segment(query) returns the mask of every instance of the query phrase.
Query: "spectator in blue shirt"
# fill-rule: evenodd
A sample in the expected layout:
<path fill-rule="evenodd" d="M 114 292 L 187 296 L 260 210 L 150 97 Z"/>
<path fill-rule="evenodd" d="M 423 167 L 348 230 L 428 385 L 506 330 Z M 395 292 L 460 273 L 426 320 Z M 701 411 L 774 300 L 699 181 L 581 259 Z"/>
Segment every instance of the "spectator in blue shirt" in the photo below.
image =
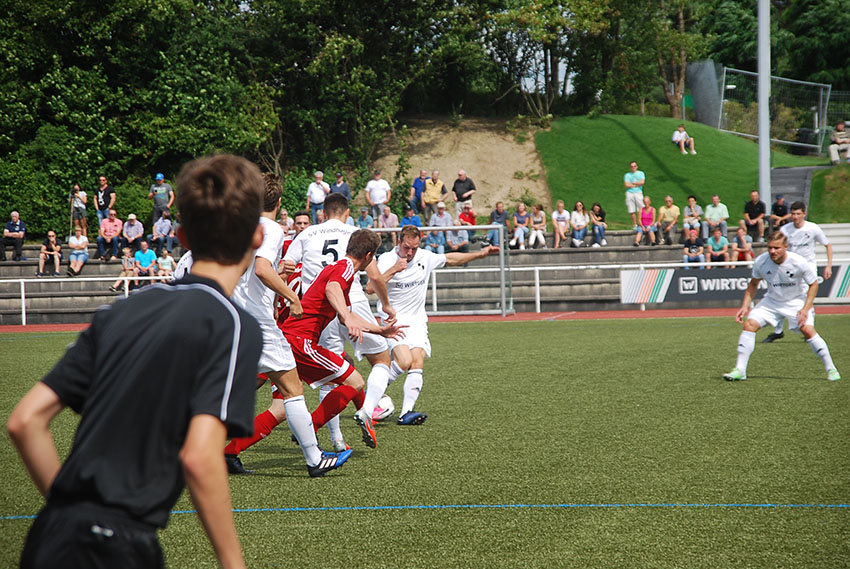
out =
<path fill-rule="evenodd" d="M 418 227 L 422 227 L 421 218 L 417 215 L 414 214 L 414 209 L 409 206 L 405 210 L 405 214 L 400 221 L 400 226 L 403 227 L 406 225 L 412 225 Z"/>
<path fill-rule="evenodd" d="M 509 214 L 505 209 L 502 201 L 497 202 L 495 210 L 491 211 L 489 222 L 491 225 L 496 224 L 500 224 L 505 226 L 504 232 L 507 233 L 508 229 L 508 222 Z M 496 229 L 492 229 L 488 231 L 487 242 L 483 244 L 485 246 L 489 244 L 492 245 L 497 246 L 501 245 L 499 238 L 499 231 Z"/>
<path fill-rule="evenodd" d="M 372 216 L 368 214 L 369 209 L 366 207 L 361 207 L 360 212 L 362 213 L 355 221 L 356 226 L 361 229 L 371 229 L 374 225 L 374 220 Z"/>
<path fill-rule="evenodd" d="M 142 240 L 140 243 L 140 250 L 135 252 L 134 257 L 135 261 L 134 274 L 137 277 L 141 275 L 146 276 L 156 276 L 156 261 L 157 257 L 154 251 L 148 248 L 148 241 Z M 139 282 L 137 279 L 135 283 L 138 288 Z"/>
<path fill-rule="evenodd" d="M 20 218 L 18 211 L 11 211 L 11 221 L 6 223 L 3 234 L 2 243 L 0 247 L 0 261 L 7 261 L 5 252 L 6 246 L 14 246 L 14 251 L 13 261 L 20 261 L 22 256 L 22 248 L 26 230 L 26 224 Z"/>
<path fill-rule="evenodd" d="M 409 200 L 409 205 L 417 215 L 420 213 L 420 206 L 423 192 L 425 188 L 425 182 L 431 178 L 427 175 L 427 171 L 423 169 L 420 173 L 419 177 L 413 180 L 410 191 Z"/>

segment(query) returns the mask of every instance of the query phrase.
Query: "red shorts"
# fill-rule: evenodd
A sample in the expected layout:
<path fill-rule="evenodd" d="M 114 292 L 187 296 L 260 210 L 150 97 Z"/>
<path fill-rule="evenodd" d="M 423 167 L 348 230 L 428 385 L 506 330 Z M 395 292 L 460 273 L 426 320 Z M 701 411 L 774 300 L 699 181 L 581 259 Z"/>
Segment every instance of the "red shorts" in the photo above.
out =
<path fill-rule="evenodd" d="M 313 339 L 285 333 L 285 337 L 290 346 L 296 362 L 299 378 L 314 389 L 328 383 L 342 384 L 355 370 L 343 357 L 319 345 Z"/>
<path fill-rule="evenodd" d="M 738 254 L 737 261 L 741 262 L 750 260 L 752 257 L 752 253 L 750 252 L 739 252 Z"/>

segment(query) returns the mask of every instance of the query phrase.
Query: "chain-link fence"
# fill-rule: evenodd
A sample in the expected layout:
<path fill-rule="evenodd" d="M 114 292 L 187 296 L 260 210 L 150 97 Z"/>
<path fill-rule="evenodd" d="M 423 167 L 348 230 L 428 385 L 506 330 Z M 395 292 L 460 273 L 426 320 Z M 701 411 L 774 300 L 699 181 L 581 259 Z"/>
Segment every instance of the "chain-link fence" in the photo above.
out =
<path fill-rule="evenodd" d="M 800 81 L 771 76 L 770 119 L 771 142 L 820 152 L 829 126 L 828 109 L 830 105 L 831 85 Z M 754 138 L 758 137 L 758 73 L 724 67 L 721 79 L 721 105 L 717 125 L 720 130 Z"/>

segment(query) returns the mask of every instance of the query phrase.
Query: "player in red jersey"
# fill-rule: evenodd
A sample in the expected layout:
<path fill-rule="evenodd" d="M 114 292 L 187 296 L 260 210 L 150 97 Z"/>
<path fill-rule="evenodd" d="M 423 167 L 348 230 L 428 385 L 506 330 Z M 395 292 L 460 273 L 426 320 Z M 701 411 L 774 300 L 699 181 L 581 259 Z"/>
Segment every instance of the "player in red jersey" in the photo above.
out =
<path fill-rule="evenodd" d="M 390 338 L 403 338 L 402 326 L 391 324 L 382 326 L 368 322 L 349 309 L 350 302 L 348 294 L 356 274 L 371 263 L 380 244 L 380 236 L 368 230 L 358 230 L 351 235 L 344 258 L 325 267 L 316 278 L 302 299 L 303 315 L 300 319 L 290 318 L 286 321 L 283 330 L 293 352 L 300 378 L 314 389 L 328 383 L 335 383 L 340 386 L 331 391 L 311 415 L 316 431 L 338 414 L 353 400 L 358 409 L 362 406 L 365 383 L 361 375 L 342 356 L 318 344 L 323 329 L 336 317 L 347 329 L 352 342 L 359 342 L 366 332 Z M 375 433 L 368 422 L 360 423 L 364 442 L 373 449 L 376 445 Z"/>
<path fill-rule="evenodd" d="M 272 402 L 267 410 L 256 416 L 254 420 L 254 431 L 252 436 L 234 438 L 224 449 L 229 474 L 248 474 L 253 471 L 245 469 L 238 457 L 241 452 L 252 446 L 269 435 L 275 427 L 284 421 L 286 417 L 282 393 L 272 386 Z M 310 225 L 310 213 L 305 211 L 298 211 L 294 217 L 295 236 Z M 276 301 L 278 307 L 276 320 L 278 327 L 282 329 L 283 322 L 289 317 L 289 306 L 282 297 L 278 297 Z M 294 293 L 301 298 L 300 283 L 300 265 L 294 272 L 287 277 L 287 284 Z M 268 377 L 265 373 L 257 374 L 258 388 L 268 381 Z M 282 253 L 284 254 L 294 238 L 290 237 L 284 241 Z"/>

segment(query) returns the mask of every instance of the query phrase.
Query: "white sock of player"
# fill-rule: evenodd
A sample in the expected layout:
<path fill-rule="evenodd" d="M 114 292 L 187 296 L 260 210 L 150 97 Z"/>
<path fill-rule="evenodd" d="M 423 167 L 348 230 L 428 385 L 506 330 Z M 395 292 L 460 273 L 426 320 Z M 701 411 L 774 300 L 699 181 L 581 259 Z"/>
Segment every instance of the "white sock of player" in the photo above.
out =
<path fill-rule="evenodd" d="M 785 320 L 783 319 L 779 319 L 774 331 L 775 334 L 782 334 L 783 332 Z"/>
<path fill-rule="evenodd" d="M 366 412 L 367 416 L 371 417 L 372 413 L 386 390 L 389 383 L 390 369 L 384 364 L 376 364 L 372 369 L 367 379 L 367 386 L 366 393 L 362 409 Z"/>
<path fill-rule="evenodd" d="M 824 364 L 827 371 L 835 368 L 833 361 L 826 343 L 821 336 L 817 334 L 806 342 L 811 346 L 812 351 L 821 359 Z"/>
<path fill-rule="evenodd" d="M 394 382 L 398 377 L 404 373 L 404 370 L 394 361 L 392 361 L 391 364 L 388 377 L 388 385 Z"/>
<path fill-rule="evenodd" d="M 321 454 L 313 427 L 311 415 L 307 408 L 303 395 L 294 397 L 284 400 L 284 405 L 288 424 L 297 441 L 301 448 L 308 466 L 314 466 L 318 465 L 321 459 Z"/>
<path fill-rule="evenodd" d="M 327 422 L 326 426 L 329 430 L 332 441 L 342 441 L 344 438 L 340 428 L 340 423 L 339 414 Z M 326 384 L 320 387 L 319 399 L 321 404 L 324 399 L 336 386 L 336 384 Z"/>
<path fill-rule="evenodd" d="M 401 417 L 408 412 L 412 411 L 421 391 L 423 383 L 423 370 L 419 369 L 409 369 L 404 383 L 403 392 L 404 395 L 402 408 L 398 416 Z"/>
<path fill-rule="evenodd" d="M 755 347 L 756 332 L 742 331 L 739 338 L 738 347 L 738 352 L 736 368 L 746 375 L 748 361 Z"/>

